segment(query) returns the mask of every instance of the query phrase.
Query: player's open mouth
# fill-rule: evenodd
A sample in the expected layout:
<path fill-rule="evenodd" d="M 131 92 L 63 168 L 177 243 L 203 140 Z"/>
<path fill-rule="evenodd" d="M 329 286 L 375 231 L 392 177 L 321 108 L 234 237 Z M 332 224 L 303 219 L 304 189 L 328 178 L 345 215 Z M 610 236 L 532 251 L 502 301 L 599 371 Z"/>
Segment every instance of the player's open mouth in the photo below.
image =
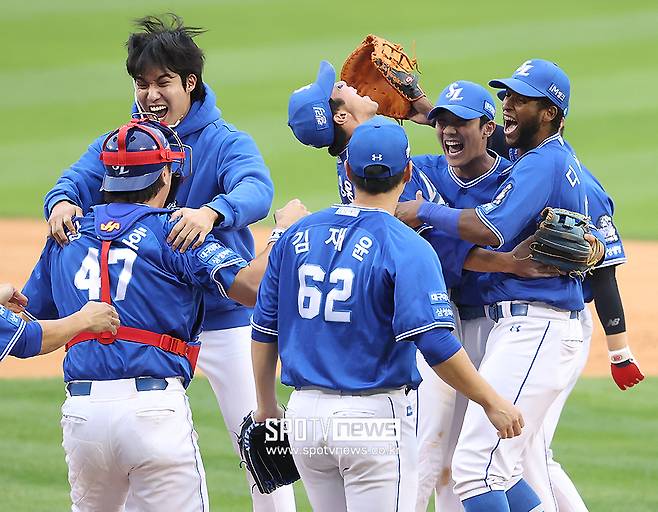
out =
<path fill-rule="evenodd" d="M 463 151 L 464 147 L 463 143 L 455 140 L 445 140 L 444 142 L 446 154 L 451 156 L 455 156 Z"/>
<path fill-rule="evenodd" d="M 154 114 L 160 119 L 162 119 L 167 115 L 168 109 L 165 105 L 153 105 L 149 107 L 149 111 Z"/>
<path fill-rule="evenodd" d="M 505 115 L 503 116 L 504 126 L 504 134 L 508 135 L 514 132 L 516 129 L 518 125 L 517 121 L 509 116 Z"/>

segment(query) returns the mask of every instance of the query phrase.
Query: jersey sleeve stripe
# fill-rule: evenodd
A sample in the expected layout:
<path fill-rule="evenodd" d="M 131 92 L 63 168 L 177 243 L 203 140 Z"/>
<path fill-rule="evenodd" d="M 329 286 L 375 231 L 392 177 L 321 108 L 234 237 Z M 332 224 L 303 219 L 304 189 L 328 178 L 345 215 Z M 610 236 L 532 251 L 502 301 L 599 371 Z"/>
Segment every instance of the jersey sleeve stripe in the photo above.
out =
<path fill-rule="evenodd" d="M 22 334 L 25 329 L 26 325 L 26 321 L 21 321 L 21 322 L 17 330 L 12 337 L 9 342 L 6 346 L 2 353 L 0 353 L 0 361 L 4 359 L 6 356 L 12 349 Z"/>
<path fill-rule="evenodd" d="M 600 264 L 594 267 L 596 269 L 612 266 L 619 265 L 627 262 L 627 258 L 625 257 L 620 257 L 622 258 L 617 258 L 606 260 L 605 260 Z"/>
<path fill-rule="evenodd" d="M 229 298 L 223 286 L 219 280 L 215 278 L 216 273 L 222 268 L 221 266 L 217 266 L 212 270 L 211 274 L 211 278 L 215 283 L 217 286 L 221 296 L 225 298 Z"/>
<path fill-rule="evenodd" d="M 411 337 L 436 328 L 445 328 L 454 329 L 455 327 L 454 322 L 433 322 L 433 323 L 410 330 L 397 335 L 394 340 L 397 342 L 401 341 L 406 338 Z"/>
<path fill-rule="evenodd" d="M 500 243 L 494 248 L 496 249 L 500 248 L 504 243 L 504 238 L 501 232 L 486 218 L 485 214 L 481 211 L 479 207 L 475 207 L 475 212 L 477 216 L 495 235 L 498 239 Z"/>
<path fill-rule="evenodd" d="M 276 330 L 267 328 L 262 326 L 255 323 L 253 319 L 250 321 L 252 328 L 262 333 L 271 335 L 278 336 L 278 331 Z"/>

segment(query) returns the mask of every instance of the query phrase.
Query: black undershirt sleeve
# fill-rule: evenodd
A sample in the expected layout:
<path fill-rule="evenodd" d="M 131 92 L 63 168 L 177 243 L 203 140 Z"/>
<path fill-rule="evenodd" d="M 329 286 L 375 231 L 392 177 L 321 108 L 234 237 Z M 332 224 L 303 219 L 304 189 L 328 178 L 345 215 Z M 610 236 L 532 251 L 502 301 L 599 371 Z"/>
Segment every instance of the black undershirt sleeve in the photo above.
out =
<path fill-rule="evenodd" d="M 622 333 L 626 331 L 625 320 L 622 302 L 619 291 L 615 273 L 615 266 L 610 266 L 601 268 L 595 269 L 590 277 L 596 310 L 606 335 L 612 335 Z"/>

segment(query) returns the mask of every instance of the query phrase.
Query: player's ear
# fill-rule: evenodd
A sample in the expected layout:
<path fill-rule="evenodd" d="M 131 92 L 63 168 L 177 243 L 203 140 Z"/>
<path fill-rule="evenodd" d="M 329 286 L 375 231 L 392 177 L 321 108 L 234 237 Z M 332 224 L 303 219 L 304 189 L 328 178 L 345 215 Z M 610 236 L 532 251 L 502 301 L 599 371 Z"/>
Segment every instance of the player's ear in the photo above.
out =
<path fill-rule="evenodd" d="M 347 121 L 350 115 L 347 111 L 339 109 L 333 116 L 333 121 L 338 125 L 344 125 Z"/>
<path fill-rule="evenodd" d="M 413 165 L 411 161 L 410 160 L 405 168 L 403 177 L 403 181 L 405 184 L 411 181 L 412 173 L 412 165 Z"/>
<path fill-rule="evenodd" d="M 496 125 L 495 121 L 488 121 L 483 127 L 483 134 L 485 138 L 489 138 L 494 132 L 496 127 Z"/>
<path fill-rule="evenodd" d="M 352 181 L 353 177 L 353 173 L 348 161 L 345 161 L 345 168 L 347 177 L 349 181 Z"/>
<path fill-rule="evenodd" d="M 558 107 L 554 105 L 550 105 L 549 107 L 543 110 L 542 115 L 543 119 L 545 123 L 550 124 L 557 115 L 558 113 Z"/>
<path fill-rule="evenodd" d="M 197 82 L 197 78 L 195 74 L 191 74 L 187 76 L 185 86 L 185 91 L 189 93 L 193 91 L 196 86 Z"/>

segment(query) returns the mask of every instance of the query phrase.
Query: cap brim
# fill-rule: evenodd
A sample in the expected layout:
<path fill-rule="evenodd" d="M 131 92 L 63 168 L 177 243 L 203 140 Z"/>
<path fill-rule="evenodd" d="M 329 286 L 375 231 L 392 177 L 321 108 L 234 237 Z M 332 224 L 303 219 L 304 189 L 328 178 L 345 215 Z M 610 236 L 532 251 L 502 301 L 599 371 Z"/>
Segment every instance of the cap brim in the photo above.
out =
<path fill-rule="evenodd" d="M 509 89 L 521 95 L 529 97 L 546 97 L 546 94 L 542 92 L 522 81 L 514 78 L 507 78 L 505 79 L 498 79 L 489 81 L 489 86 L 498 89 Z"/>
<path fill-rule="evenodd" d="M 478 118 L 487 114 L 459 105 L 448 105 L 444 106 L 437 106 L 432 109 L 427 115 L 427 119 L 431 121 L 438 115 L 439 111 L 443 109 L 451 112 L 462 119 L 466 120 L 470 120 Z"/>
<path fill-rule="evenodd" d="M 327 100 L 330 98 L 336 81 L 336 73 L 334 67 L 327 61 L 322 60 L 320 65 L 316 79 L 316 82 L 325 96 Z"/>
<path fill-rule="evenodd" d="M 114 192 L 122 192 L 139 191 L 144 189 L 156 182 L 162 172 L 162 168 L 161 170 L 141 176 L 131 177 L 117 177 L 104 175 L 101 191 Z"/>

